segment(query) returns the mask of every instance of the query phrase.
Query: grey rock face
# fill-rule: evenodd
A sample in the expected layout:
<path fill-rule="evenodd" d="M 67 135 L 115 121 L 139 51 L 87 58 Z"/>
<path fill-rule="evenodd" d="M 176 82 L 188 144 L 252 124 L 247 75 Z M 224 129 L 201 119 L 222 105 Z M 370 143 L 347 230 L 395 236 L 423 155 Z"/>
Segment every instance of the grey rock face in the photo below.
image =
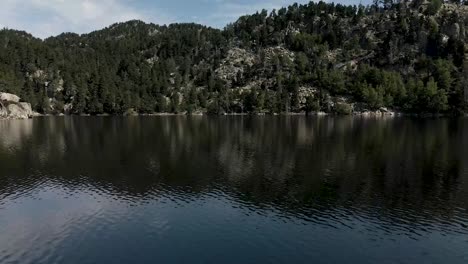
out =
<path fill-rule="evenodd" d="M 4 93 L 0 93 L 0 118 L 15 119 L 27 119 L 35 115 L 35 114 L 32 110 L 31 104 L 23 102 L 19 102 L 20 98 L 14 94 Z"/>
<path fill-rule="evenodd" d="M 8 113 L 6 108 L 0 101 L 0 118 L 6 118 L 8 115 Z"/>
<path fill-rule="evenodd" d="M 16 119 L 28 119 L 29 117 L 28 111 L 23 108 L 20 104 L 10 104 L 7 106 L 8 116 L 9 118 Z"/>
<path fill-rule="evenodd" d="M 17 97 L 19 96 L 13 94 L 0 92 L 0 101 L 6 101 L 18 103 L 20 101 L 20 97 Z"/>
<path fill-rule="evenodd" d="M 125 111 L 123 115 L 126 116 L 136 116 L 139 114 L 134 110 L 136 109 L 131 108 L 129 109 L 126 111 Z"/>
<path fill-rule="evenodd" d="M 35 113 L 33 112 L 32 107 L 30 103 L 22 102 L 18 104 L 20 105 L 23 110 L 29 117 L 34 116 Z"/>
<path fill-rule="evenodd" d="M 460 25 L 457 23 L 455 23 L 451 25 L 448 34 L 449 32 L 450 37 L 457 39 L 459 39 L 461 34 Z"/>

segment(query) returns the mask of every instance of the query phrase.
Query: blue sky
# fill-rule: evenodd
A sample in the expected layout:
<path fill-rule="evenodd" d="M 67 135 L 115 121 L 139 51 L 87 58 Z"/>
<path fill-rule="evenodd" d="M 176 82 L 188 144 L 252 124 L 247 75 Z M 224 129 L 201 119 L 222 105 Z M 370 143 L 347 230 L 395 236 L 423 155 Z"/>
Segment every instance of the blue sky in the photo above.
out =
<path fill-rule="evenodd" d="M 298 0 L 294 1 L 288 0 L 1 0 L 0 17 L 0 28 L 6 27 L 8 28 L 24 30 L 38 37 L 44 38 L 66 32 L 85 33 L 108 26 L 116 22 L 122 22 L 134 19 L 138 19 L 159 24 L 165 24 L 177 22 L 195 22 L 215 27 L 222 28 L 228 23 L 236 20 L 239 16 L 252 13 L 263 8 L 270 10 L 290 5 L 295 2 L 307 4 L 308 0 Z M 341 3 L 358 4 L 360 0 L 340 0 Z"/>

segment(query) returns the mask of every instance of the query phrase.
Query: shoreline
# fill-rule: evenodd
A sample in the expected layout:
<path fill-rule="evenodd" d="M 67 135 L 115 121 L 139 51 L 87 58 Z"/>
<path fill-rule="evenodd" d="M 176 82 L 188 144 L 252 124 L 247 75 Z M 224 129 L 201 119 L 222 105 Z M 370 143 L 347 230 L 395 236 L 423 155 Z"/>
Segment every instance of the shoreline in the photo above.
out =
<path fill-rule="evenodd" d="M 73 114 L 42 114 L 36 113 L 28 118 L 22 118 L 0 117 L 0 120 L 24 120 L 33 119 L 39 117 L 133 117 L 153 117 L 176 116 L 253 116 L 273 117 L 288 116 L 303 116 L 318 117 L 322 116 L 341 117 L 350 117 L 373 118 L 395 118 L 404 117 L 427 118 L 451 118 L 468 117 L 468 113 L 456 115 L 457 114 L 430 114 L 426 113 L 422 114 L 395 112 L 382 113 L 376 112 L 355 112 L 347 115 L 333 113 L 321 112 L 314 112 L 308 113 L 302 112 L 300 113 L 276 113 L 272 114 L 268 113 L 230 113 L 218 114 L 196 113 L 189 114 L 187 113 L 151 113 L 126 115 L 122 114 L 99 114 L 95 115 L 89 114 L 81 114 L 77 115 Z"/>

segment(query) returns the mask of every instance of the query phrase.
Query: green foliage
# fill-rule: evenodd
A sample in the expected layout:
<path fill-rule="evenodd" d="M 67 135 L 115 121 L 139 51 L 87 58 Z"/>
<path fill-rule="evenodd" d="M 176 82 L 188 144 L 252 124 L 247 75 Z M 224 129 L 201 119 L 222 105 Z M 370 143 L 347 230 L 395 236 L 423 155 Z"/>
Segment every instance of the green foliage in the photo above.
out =
<path fill-rule="evenodd" d="M 350 105 L 346 103 L 336 103 L 334 107 L 334 112 L 339 115 L 348 115 L 352 114 L 352 110 L 353 112 L 351 105 Z"/>
<path fill-rule="evenodd" d="M 258 97 L 255 91 L 250 91 L 244 98 L 244 103 L 243 101 L 244 109 L 247 113 L 255 113 L 259 111 L 259 102 Z"/>
<path fill-rule="evenodd" d="M 321 86 L 325 89 L 329 91 L 333 94 L 342 94 L 346 93 L 345 77 L 344 76 L 343 72 L 336 70 L 331 70 L 322 75 L 321 82 Z"/>
<path fill-rule="evenodd" d="M 443 1 L 441 0 L 430 0 L 428 5 L 427 8 L 426 13 L 429 15 L 433 15 L 437 13 L 440 9 L 442 7 Z"/>
<path fill-rule="evenodd" d="M 325 111 L 349 112 L 341 105 L 332 110 L 331 103 L 336 97 L 345 96 L 364 103 L 370 110 L 385 107 L 412 112 L 463 112 L 466 105 L 466 36 L 460 33 L 467 27 L 462 11 L 441 12 L 442 0 L 431 0 L 428 5 L 417 1 L 408 6 L 392 1 L 378 1 L 372 6 L 348 6 L 334 3 L 312 2 L 302 5 L 295 4 L 269 13 L 265 10 L 243 17 L 221 30 L 194 24 L 176 24 L 161 26 L 135 21 L 115 24 L 105 29 L 82 35 L 69 33 L 41 40 L 23 32 L 5 29 L 0 32 L 0 90 L 17 94 L 24 100 L 30 102 L 35 110 L 43 112 L 67 110 L 70 114 L 122 114 L 131 108 L 141 113 L 166 112 L 180 113 L 202 111 L 219 114 L 230 112 L 267 112 L 271 113 Z M 239 50 L 248 55 L 228 56 L 228 50 Z M 317 97 L 306 93 L 306 88 L 316 89 Z M 248 92 L 240 87 L 255 87 Z"/>
<path fill-rule="evenodd" d="M 23 80 L 19 79 L 12 70 L 8 69 L 5 71 L 1 71 L 0 69 L 0 91 L 3 91 L 15 94 L 19 94 L 20 90 L 21 91 Z"/>
<path fill-rule="evenodd" d="M 437 82 L 439 88 L 448 91 L 453 87 L 453 80 L 451 74 L 452 70 L 454 67 L 452 63 L 450 61 L 438 59 L 434 63 L 434 77 Z"/>
<path fill-rule="evenodd" d="M 432 77 L 431 77 L 425 86 L 421 81 L 417 81 L 411 80 L 408 84 L 408 102 L 407 109 L 413 112 L 422 112 L 439 113 L 448 110 L 448 99 L 446 91 L 439 89 L 437 84 Z"/>
<path fill-rule="evenodd" d="M 362 95 L 363 99 L 368 105 L 372 110 L 378 109 L 384 106 L 384 100 L 383 87 L 379 86 L 375 88 L 366 84 L 364 84 L 362 88 Z"/>
<path fill-rule="evenodd" d="M 306 104 L 305 109 L 306 113 L 315 112 L 321 111 L 320 110 L 320 104 L 318 100 L 311 96 L 308 96 L 306 99 Z"/>
<path fill-rule="evenodd" d="M 427 110 L 431 112 L 436 112 L 436 113 L 440 112 L 445 111 L 448 109 L 448 99 L 445 91 L 440 89 L 438 89 L 438 85 L 437 84 L 432 77 L 430 79 L 426 85 L 425 93 L 422 95 L 423 97 L 422 99 L 427 102 Z"/>

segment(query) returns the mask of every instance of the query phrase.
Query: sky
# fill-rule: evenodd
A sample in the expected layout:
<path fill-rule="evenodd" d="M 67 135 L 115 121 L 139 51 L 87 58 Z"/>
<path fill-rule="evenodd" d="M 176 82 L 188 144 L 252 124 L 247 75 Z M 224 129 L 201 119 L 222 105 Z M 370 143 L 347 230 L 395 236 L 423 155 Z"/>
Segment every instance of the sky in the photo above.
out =
<path fill-rule="evenodd" d="M 0 0 L 0 28 L 7 28 L 27 31 L 37 37 L 44 38 L 57 35 L 64 32 L 86 33 L 106 27 L 114 23 L 137 19 L 158 24 L 166 24 L 178 22 L 194 22 L 218 28 L 222 28 L 229 23 L 235 21 L 240 16 L 253 13 L 264 8 L 270 11 L 295 3 L 306 3 L 310 0 L 182 0 Z M 359 4 L 359 0 L 339 0 L 339 2 L 347 4 Z"/>

